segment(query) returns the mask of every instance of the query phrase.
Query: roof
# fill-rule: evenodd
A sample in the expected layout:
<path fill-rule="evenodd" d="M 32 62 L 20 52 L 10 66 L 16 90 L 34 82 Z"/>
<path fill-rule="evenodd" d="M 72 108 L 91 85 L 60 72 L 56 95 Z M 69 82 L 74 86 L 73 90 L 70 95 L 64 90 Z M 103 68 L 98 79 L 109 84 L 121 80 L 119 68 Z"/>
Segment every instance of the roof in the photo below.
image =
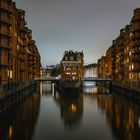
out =
<path fill-rule="evenodd" d="M 64 55 L 62 59 L 62 61 L 78 61 L 82 59 L 83 59 L 83 52 L 84 51 L 80 52 L 75 51 L 75 52 L 72 50 L 68 51 L 65 51 Z"/>

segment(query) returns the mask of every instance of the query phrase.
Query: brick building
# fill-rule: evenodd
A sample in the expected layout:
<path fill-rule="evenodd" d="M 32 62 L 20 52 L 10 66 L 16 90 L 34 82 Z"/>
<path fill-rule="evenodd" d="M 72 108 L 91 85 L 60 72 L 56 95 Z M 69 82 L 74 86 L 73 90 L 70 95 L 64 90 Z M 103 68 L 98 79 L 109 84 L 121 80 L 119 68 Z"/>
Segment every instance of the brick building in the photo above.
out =
<path fill-rule="evenodd" d="M 71 50 L 72 51 L 65 51 L 64 55 L 61 61 L 61 65 L 62 71 L 61 76 L 62 80 L 65 79 L 63 80 L 67 79 L 80 80 L 83 78 L 83 67 L 84 57 L 83 52 L 79 52 L 75 51 L 75 52 Z"/>
<path fill-rule="evenodd" d="M 34 40 L 32 40 L 32 32 L 27 26 L 27 24 L 25 20 L 25 11 L 21 9 L 17 9 L 16 7 L 16 3 L 11 0 L 1 0 L 0 3 L 0 83 L 13 83 L 18 84 L 19 81 L 23 81 L 32 80 L 36 78 L 40 77 L 40 65 L 41 67 L 40 58 L 41 60 L 40 55 L 37 47 Z"/>
<path fill-rule="evenodd" d="M 120 32 L 119 36 L 115 39 L 114 39 L 112 44 L 106 52 L 106 56 L 102 57 L 98 60 L 98 77 L 106 78 L 109 74 L 111 76 L 113 80 L 121 84 L 123 84 L 127 86 L 130 86 L 135 88 L 140 87 L 140 8 L 138 8 L 134 10 L 134 14 L 129 25 L 126 25 L 125 28 L 121 29 Z"/>

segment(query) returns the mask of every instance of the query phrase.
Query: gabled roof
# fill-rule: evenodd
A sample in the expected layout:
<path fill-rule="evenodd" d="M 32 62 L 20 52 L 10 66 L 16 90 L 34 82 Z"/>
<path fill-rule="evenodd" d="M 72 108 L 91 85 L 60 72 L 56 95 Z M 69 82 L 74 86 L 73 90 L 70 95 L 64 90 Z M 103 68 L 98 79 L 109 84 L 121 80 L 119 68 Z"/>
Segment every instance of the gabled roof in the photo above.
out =
<path fill-rule="evenodd" d="M 72 50 L 68 51 L 65 51 L 64 55 L 62 59 L 62 61 L 77 61 L 82 59 L 83 57 L 83 52 L 84 51 L 80 52 L 75 51 L 75 52 Z"/>

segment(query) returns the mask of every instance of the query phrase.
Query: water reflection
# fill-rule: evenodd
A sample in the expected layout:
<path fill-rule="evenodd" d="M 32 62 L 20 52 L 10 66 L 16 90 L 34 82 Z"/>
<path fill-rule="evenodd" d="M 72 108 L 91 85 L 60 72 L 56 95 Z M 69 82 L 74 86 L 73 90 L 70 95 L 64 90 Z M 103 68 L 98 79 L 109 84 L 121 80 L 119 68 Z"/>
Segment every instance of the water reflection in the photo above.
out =
<path fill-rule="evenodd" d="M 40 108 L 40 95 L 35 93 L 33 96 L 29 97 L 25 103 L 24 104 L 20 104 L 20 106 L 12 109 L 13 110 L 10 110 L 11 113 L 6 114 L 5 112 L 1 114 L 0 115 L 2 118 L 2 114 L 4 116 L 0 122 L 0 140 L 27 140 L 31 139 L 32 136 L 34 131 L 34 128 L 36 124 Z"/>
<path fill-rule="evenodd" d="M 83 114 L 83 96 L 80 95 L 76 96 L 70 96 L 68 97 L 64 95 L 61 95 L 57 90 L 54 95 L 54 100 L 56 101 L 60 108 L 61 119 L 62 119 L 64 123 L 65 129 L 73 129 L 79 127 L 80 127 L 80 122 L 82 118 Z"/>
<path fill-rule="evenodd" d="M 122 140 L 136 140 L 140 138 L 140 128 L 139 124 L 140 112 L 140 106 L 137 105 L 130 101 L 125 100 L 125 99 L 118 95 L 114 94 L 111 98 L 111 96 L 99 96 L 98 99 L 98 105 L 106 114 L 107 120 L 110 127 L 113 133 L 113 134 L 117 139 Z"/>
<path fill-rule="evenodd" d="M 87 81 L 83 82 L 83 93 L 88 94 L 102 94 L 109 93 L 109 89 L 102 86 L 98 86 L 97 87 L 96 82 L 92 81 Z"/>
<path fill-rule="evenodd" d="M 53 84 L 49 81 L 45 81 L 47 82 L 40 82 L 40 93 L 41 95 L 46 93 L 47 94 L 52 94 L 52 90 L 53 90 L 52 86 Z"/>
<path fill-rule="evenodd" d="M 48 139 L 53 140 L 60 139 L 75 140 L 79 139 L 82 140 L 88 139 L 90 140 L 95 139 L 103 140 L 101 139 L 114 140 L 138 140 L 140 137 L 140 106 L 131 101 L 124 98 L 115 93 L 111 94 L 105 94 L 109 92 L 101 87 L 97 87 L 96 83 L 89 84 L 83 86 L 83 92 L 78 96 L 65 96 L 57 91 L 52 83 L 44 82 L 40 84 L 40 88 L 24 103 L 24 106 L 19 106 L 19 108 L 14 108 L 15 111 L 11 110 L 11 115 L 6 117 L 0 114 L 0 140 L 44 140 Z"/>

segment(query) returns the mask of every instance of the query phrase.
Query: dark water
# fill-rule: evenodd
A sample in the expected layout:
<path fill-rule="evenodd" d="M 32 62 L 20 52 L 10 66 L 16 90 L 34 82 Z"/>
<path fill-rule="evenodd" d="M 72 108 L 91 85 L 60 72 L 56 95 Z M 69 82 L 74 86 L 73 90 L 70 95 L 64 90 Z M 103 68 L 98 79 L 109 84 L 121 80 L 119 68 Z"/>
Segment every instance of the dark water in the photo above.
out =
<path fill-rule="evenodd" d="M 34 93 L 31 97 L 29 97 L 25 103 L 17 108 L 13 108 L 13 110 L 10 110 L 10 115 L 0 114 L 0 140 L 64 140 L 62 139 L 69 140 L 140 140 L 140 105 L 128 100 L 116 94 L 108 94 L 108 90 L 103 88 L 97 88 L 95 83 L 84 83 L 83 93 L 77 96 L 69 97 L 61 96 L 61 94 L 56 90 L 52 84 L 44 82 L 40 86 Z"/>

